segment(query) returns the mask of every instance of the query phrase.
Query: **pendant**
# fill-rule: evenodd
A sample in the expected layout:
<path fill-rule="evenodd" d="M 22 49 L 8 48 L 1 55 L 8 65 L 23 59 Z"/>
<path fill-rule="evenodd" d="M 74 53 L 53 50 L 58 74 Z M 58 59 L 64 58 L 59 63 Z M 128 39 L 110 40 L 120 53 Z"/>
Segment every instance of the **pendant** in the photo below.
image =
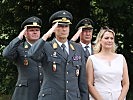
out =
<path fill-rule="evenodd" d="M 26 67 L 29 63 L 28 64 L 28 59 L 24 59 L 24 64 Z"/>
<path fill-rule="evenodd" d="M 53 70 L 55 73 L 56 69 L 56 65 L 54 61 L 53 63 Z"/>
<path fill-rule="evenodd" d="M 76 75 L 78 78 L 79 74 L 79 69 L 76 69 Z"/>

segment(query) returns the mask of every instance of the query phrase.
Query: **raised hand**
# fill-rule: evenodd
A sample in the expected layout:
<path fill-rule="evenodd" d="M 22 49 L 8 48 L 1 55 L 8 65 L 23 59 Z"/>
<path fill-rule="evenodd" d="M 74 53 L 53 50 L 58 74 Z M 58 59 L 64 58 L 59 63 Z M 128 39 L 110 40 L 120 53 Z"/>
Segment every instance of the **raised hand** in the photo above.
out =
<path fill-rule="evenodd" d="M 82 31 L 82 28 L 78 29 L 78 30 L 75 35 L 71 38 L 72 41 L 76 41 L 79 37 Z"/>
<path fill-rule="evenodd" d="M 50 38 L 55 29 L 58 25 L 58 22 L 52 26 L 53 27 L 49 29 L 47 33 L 43 35 L 42 39 L 46 41 L 49 37 Z"/>
<path fill-rule="evenodd" d="M 24 35 L 25 35 L 25 33 L 27 29 L 27 27 L 25 27 L 20 33 L 18 36 L 18 38 L 22 40 Z"/>

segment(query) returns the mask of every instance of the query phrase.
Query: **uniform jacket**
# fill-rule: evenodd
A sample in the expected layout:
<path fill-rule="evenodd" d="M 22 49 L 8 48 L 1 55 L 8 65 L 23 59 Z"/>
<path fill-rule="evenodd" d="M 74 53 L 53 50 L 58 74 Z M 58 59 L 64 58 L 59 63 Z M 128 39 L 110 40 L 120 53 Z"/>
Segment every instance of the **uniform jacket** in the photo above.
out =
<path fill-rule="evenodd" d="M 18 79 L 16 85 L 15 90 L 12 97 L 12 100 L 37 100 L 38 94 L 40 90 L 41 80 L 42 82 L 43 76 L 43 71 L 40 63 L 37 63 L 31 59 L 28 58 L 27 53 L 28 53 L 27 51 L 29 50 L 30 46 L 27 42 L 21 42 L 23 41 L 18 39 L 20 38 L 15 38 L 15 39 L 11 41 L 9 45 L 5 48 L 3 52 L 3 56 L 10 60 L 14 61 L 16 64 L 18 71 Z"/>
<path fill-rule="evenodd" d="M 88 91 L 86 79 L 86 69 L 85 65 L 84 52 L 80 45 L 79 45 L 75 43 L 69 42 L 69 57 L 67 58 L 65 58 L 64 54 L 61 48 L 56 42 L 54 39 L 50 42 L 42 41 L 44 40 L 40 39 L 32 46 L 28 53 L 30 57 L 37 61 L 41 61 L 43 65 L 42 65 L 44 69 L 44 80 L 42 85 L 41 90 L 39 94 L 38 100 L 88 100 Z"/>
<path fill-rule="evenodd" d="M 85 52 L 84 48 L 82 47 L 84 51 L 85 62 L 87 62 L 88 57 Z M 91 54 L 89 55 L 93 55 L 93 46 L 95 45 L 92 45 L 91 48 Z"/>

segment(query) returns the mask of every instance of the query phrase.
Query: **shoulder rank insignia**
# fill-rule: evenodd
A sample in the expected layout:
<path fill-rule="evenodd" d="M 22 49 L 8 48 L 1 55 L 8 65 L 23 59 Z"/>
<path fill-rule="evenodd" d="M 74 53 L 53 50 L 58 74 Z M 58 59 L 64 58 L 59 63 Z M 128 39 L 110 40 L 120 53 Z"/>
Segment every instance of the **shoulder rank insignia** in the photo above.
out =
<path fill-rule="evenodd" d="M 74 50 L 76 49 L 74 47 L 71 43 L 70 45 L 71 49 Z"/>

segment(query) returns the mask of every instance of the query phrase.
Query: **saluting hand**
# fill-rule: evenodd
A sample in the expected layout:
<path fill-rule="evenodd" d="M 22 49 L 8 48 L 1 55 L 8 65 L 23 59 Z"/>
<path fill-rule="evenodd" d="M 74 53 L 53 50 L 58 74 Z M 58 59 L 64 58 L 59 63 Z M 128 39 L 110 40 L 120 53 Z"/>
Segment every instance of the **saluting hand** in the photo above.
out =
<path fill-rule="evenodd" d="M 78 29 L 78 30 L 75 35 L 71 38 L 72 41 L 76 41 L 79 37 L 82 31 L 82 28 Z"/>
<path fill-rule="evenodd" d="M 27 27 L 25 27 L 20 33 L 18 36 L 18 38 L 22 40 L 24 35 L 25 35 L 25 33 L 27 29 Z"/>
<path fill-rule="evenodd" d="M 58 22 L 52 26 L 52 29 L 51 27 L 47 33 L 43 35 L 42 39 L 46 41 L 49 37 L 50 38 L 56 27 L 58 26 Z"/>

